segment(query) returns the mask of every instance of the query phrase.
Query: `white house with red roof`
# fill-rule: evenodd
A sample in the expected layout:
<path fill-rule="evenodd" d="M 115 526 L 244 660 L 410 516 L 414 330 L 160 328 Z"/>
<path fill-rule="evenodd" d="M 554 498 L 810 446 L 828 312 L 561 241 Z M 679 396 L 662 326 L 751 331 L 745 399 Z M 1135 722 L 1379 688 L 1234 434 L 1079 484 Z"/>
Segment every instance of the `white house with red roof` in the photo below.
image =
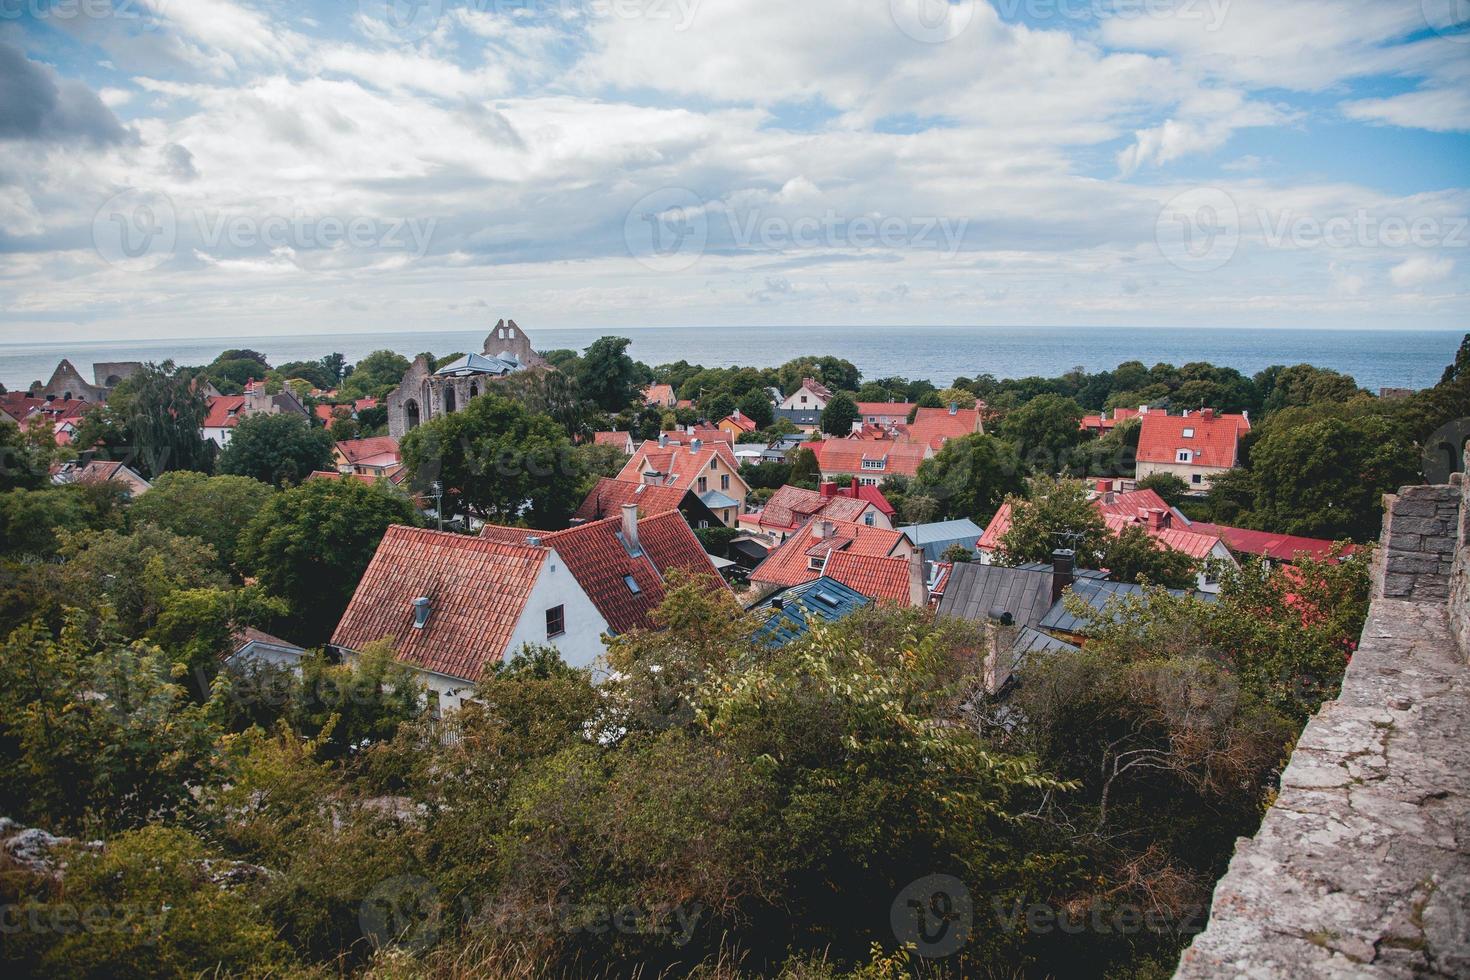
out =
<path fill-rule="evenodd" d="M 396 659 L 415 668 L 439 712 L 458 708 L 489 669 L 526 644 L 555 646 L 569 666 L 590 667 L 603 652 L 601 637 L 609 625 L 554 547 L 546 544 L 532 531 L 518 530 L 515 541 L 493 537 L 474 537 L 403 526 L 389 527 L 330 641 L 348 660 L 374 641 L 391 641 Z"/>
<path fill-rule="evenodd" d="M 797 390 L 786 395 L 778 407 L 784 411 L 819 411 L 824 410 L 834 393 L 826 386 L 811 378 L 805 378 Z"/>
<path fill-rule="evenodd" d="M 1197 412 L 1174 416 L 1157 411 L 1146 412 L 1142 417 L 1137 454 L 1136 477 L 1140 480 L 1158 473 L 1168 473 L 1183 479 L 1192 492 L 1203 493 L 1208 490 L 1214 477 L 1237 466 L 1239 462 L 1239 439 L 1251 426 L 1246 414 L 1220 414 L 1211 409 L 1204 409 Z"/>
<path fill-rule="evenodd" d="M 678 404 L 677 395 L 672 386 L 667 384 L 651 384 L 643 392 L 646 407 L 673 408 Z"/>
<path fill-rule="evenodd" d="M 243 395 L 214 395 L 206 397 L 207 413 L 201 428 L 203 438 L 213 441 L 222 449 L 227 445 L 235 426 L 244 418 L 254 414 L 295 414 L 310 418 L 311 414 L 288 388 L 274 395 L 267 393 L 264 382 L 248 381 Z"/>
<path fill-rule="evenodd" d="M 380 479 L 387 476 L 398 469 L 402 463 L 398 440 L 390 436 L 378 436 L 365 438 L 339 441 L 334 444 L 334 455 L 338 470 L 344 474 L 356 474 Z"/>
<path fill-rule="evenodd" d="M 845 482 L 856 478 L 861 486 L 878 487 L 890 476 L 914 477 L 924 460 L 932 458 L 935 451 L 930 445 L 918 442 L 902 441 L 892 438 L 866 438 L 860 439 L 842 438 L 804 445 L 817 455 L 823 481 Z"/>

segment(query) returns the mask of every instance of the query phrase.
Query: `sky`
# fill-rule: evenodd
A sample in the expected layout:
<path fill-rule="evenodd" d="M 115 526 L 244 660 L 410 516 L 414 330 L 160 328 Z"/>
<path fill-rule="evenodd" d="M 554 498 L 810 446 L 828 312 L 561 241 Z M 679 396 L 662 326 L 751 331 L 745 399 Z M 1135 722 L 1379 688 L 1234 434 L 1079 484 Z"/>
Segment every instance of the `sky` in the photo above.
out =
<path fill-rule="evenodd" d="M 1000 324 L 1470 329 L 1470 3 L 1460 0 L 388 0 L 0 0 L 0 342 L 480 328 L 508 316 L 527 327 L 791 324 Z"/>

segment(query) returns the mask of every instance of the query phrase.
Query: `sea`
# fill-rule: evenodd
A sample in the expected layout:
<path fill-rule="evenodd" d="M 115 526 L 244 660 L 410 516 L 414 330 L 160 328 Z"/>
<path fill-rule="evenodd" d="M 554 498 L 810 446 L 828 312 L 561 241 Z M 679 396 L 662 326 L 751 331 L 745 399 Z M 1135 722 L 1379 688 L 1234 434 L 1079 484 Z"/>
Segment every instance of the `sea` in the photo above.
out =
<path fill-rule="evenodd" d="M 901 376 L 946 386 L 957 377 L 991 374 L 999 378 L 1052 377 L 1077 367 L 1092 371 L 1111 369 L 1126 361 L 1180 364 L 1198 361 L 1233 367 L 1249 375 L 1271 365 L 1307 363 L 1347 373 L 1368 390 L 1390 387 L 1418 389 L 1435 384 L 1464 337 L 1457 331 L 1127 327 L 867 326 L 774 327 L 688 326 L 623 328 L 576 327 L 529 329 L 530 338 L 538 349 L 583 349 L 605 334 L 629 337 L 631 356 L 652 366 L 683 360 L 708 367 L 747 366 L 774 367 L 801 355 L 832 355 L 852 361 L 867 379 Z M 264 354 L 273 365 L 341 352 L 352 362 L 375 350 L 390 349 L 410 357 L 426 351 L 439 355 L 480 350 L 490 326 L 461 331 L 404 331 L 373 333 L 335 333 L 178 339 L 0 343 L 0 381 L 10 390 L 23 390 L 36 380 L 48 379 L 60 359 L 68 358 L 89 378 L 92 363 L 136 360 L 194 365 L 207 363 L 227 348 L 251 348 Z"/>

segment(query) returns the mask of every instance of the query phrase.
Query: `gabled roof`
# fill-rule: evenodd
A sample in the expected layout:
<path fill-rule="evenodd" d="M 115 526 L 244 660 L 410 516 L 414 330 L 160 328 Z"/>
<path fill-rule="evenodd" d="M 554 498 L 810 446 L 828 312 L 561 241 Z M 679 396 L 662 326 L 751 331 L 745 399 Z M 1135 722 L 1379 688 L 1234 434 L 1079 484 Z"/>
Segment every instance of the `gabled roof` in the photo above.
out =
<path fill-rule="evenodd" d="M 957 563 L 950 574 L 950 580 L 939 606 L 939 614 L 972 622 L 986 622 L 992 610 L 1003 610 L 1010 613 L 1015 624 L 1022 627 L 1037 625 L 1052 606 L 1053 575 L 1050 570 L 1008 567 L 975 563 Z"/>
<path fill-rule="evenodd" d="M 726 417 L 720 421 L 719 425 L 730 424 L 744 432 L 752 432 L 756 430 L 758 426 L 753 420 L 746 416 L 742 415 L 733 414 Z"/>
<path fill-rule="evenodd" d="M 1176 464 L 1178 450 L 1189 449 L 1193 454 L 1191 465 L 1222 468 L 1231 468 L 1237 464 L 1239 436 L 1250 428 L 1249 420 L 1243 415 L 1218 415 L 1206 410 L 1185 416 L 1174 416 L 1152 411 L 1143 416 L 1136 459 L 1140 462 Z"/>
<path fill-rule="evenodd" d="M 810 557 L 823 557 L 836 551 L 849 551 L 854 554 L 888 557 L 901 548 L 905 540 L 901 533 L 857 523 L 833 521 L 821 517 L 805 525 L 789 538 L 752 572 L 751 582 L 782 587 L 794 585 L 817 578 L 822 572 L 810 569 Z M 826 538 L 816 536 L 829 523 L 832 534 Z"/>
<path fill-rule="evenodd" d="M 877 600 L 908 606 L 911 600 L 909 577 L 910 561 L 905 557 L 879 557 L 841 551 L 833 553 L 824 568 L 822 574 L 846 585 L 861 594 Z M 942 595 L 946 588 L 951 570 L 950 562 L 933 563 L 933 575 L 925 579 L 926 594 Z"/>
<path fill-rule="evenodd" d="M 594 445 L 609 445 L 626 451 L 635 444 L 630 432 L 622 431 L 594 432 Z"/>
<path fill-rule="evenodd" d="M 666 574 L 675 569 L 700 577 L 712 591 L 729 589 L 681 515 L 673 510 L 638 520 L 639 551 L 635 556 L 623 542 L 621 516 L 592 522 L 561 531 L 547 533 L 489 526 L 481 533 L 487 537 L 500 534 L 539 535 L 543 546 L 554 549 L 613 631 L 619 633 L 636 628 L 651 628 L 649 613 L 664 600 Z M 636 590 L 627 582 L 631 578 Z"/>
<path fill-rule="evenodd" d="M 392 638 L 397 659 L 431 671 L 476 682 L 486 667 L 502 659 L 534 585 L 550 553 L 548 549 L 404 526 L 389 527 L 332 637 L 332 645 L 356 651 L 379 639 Z M 414 628 L 414 601 L 422 596 L 430 599 L 431 613 L 424 628 Z"/>
<path fill-rule="evenodd" d="M 379 436 L 367 438 L 343 440 L 336 443 L 336 448 L 348 463 L 380 466 L 387 465 L 383 460 L 395 462 L 401 459 L 398 440 L 390 436 Z"/>
<path fill-rule="evenodd" d="M 491 356 L 475 353 L 469 353 L 434 372 L 435 376 L 504 375 L 518 371 L 523 367 L 513 355 Z"/>
<path fill-rule="evenodd" d="M 738 479 L 739 464 L 729 442 L 703 442 L 699 450 L 694 450 L 693 445 L 660 447 L 657 442 L 651 440 L 642 444 L 618 475 L 617 479 L 628 482 L 644 482 L 644 473 L 651 470 L 665 475 L 661 484 L 688 490 L 694 487 L 698 478 L 709 473 L 711 460 L 718 454 Z"/>
<path fill-rule="evenodd" d="M 846 617 L 869 604 L 870 599 L 840 582 L 824 576 L 809 582 L 778 591 L 750 608 L 752 612 L 771 612 L 770 618 L 756 633 L 754 639 L 774 648 L 807 636 L 813 622 L 831 623 Z M 782 609 L 775 609 L 778 602 Z"/>
<path fill-rule="evenodd" d="M 1189 530 L 1203 534 L 1217 536 L 1232 551 L 1264 557 L 1283 562 L 1293 562 L 1303 555 L 1319 560 L 1327 560 L 1335 543 L 1329 540 L 1259 531 L 1201 522 L 1194 522 L 1189 525 Z M 1357 549 L 1350 544 L 1343 554 L 1350 554 Z"/>
<path fill-rule="evenodd" d="M 673 406 L 676 401 L 676 395 L 671 385 L 665 384 L 653 384 L 644 389 L 645 405 L 656 405 Z"/>
<path fill-rule="evenodd" d="M 1215 536 L 1198 532 L 1151 489 L 1114 495 L 1112 503 L 1100 496 L 1091 502 L 1114 535 L 1131 525 L 1140 526 L 1157 542 L 1173 550 L 1180 551 L 1198 559 L 1208 556 L 1219 539 Z M 1000 549 L 1002 537 L 1009 531 L 1011 524 L 1011 504 L 1007 502 L 1002 504 L 990 521 L 980 539 L 978 547 L 986 552 Z M 1149 511 L 1161 515 L 1168 524 L 1163 527 L 1153 527 L 1148 518 Z M 1146 506 L 1154 501 L 1157 506 Z"/>
<path fill-rule="evenodd" d="M 937 451 L 947 440 L 974 434 L 981 430 L 981 414 L 977 408 L 956 408 L 952 411 L 948 408 L 919 408 L 913 422 L 908 424 L 906 437 L 907 441 L 927 446 Z"/>
<path fill-rule="evenodd" d="M 655 486 L 608 478 L 601 478 L 573 516 L 579 521 L 592 521 L 612 517 L 621 518 L 621 506 L 632 503 L 638 505 L 640 516 L 651 516 L 680 508 L 689 491 L 673 487 Z"/>
<path fill-rule="evenodd" d="M 819 382 L 811 378 L 803 378 L 802 387 L 825 400 L 830 400 L 833 395 L 831 389 Z"/>
<path fill-rule="evenodd" d="M 246 396 L 220 395 L 207 398 L 207 412 L 202 428 L 223 428 L 235 426 L 240 420 L 242 411 L 246 403 Z"/>
<path fill-rule="evenodd" d="M 820 444 L 819 459 L 823 473 L 862 474 L 873 476 L 902 475 L 915 476 L 920 465 L 930 454 L 929 446 L 917 443 L 839 439 L 830 439 Z M 874 466 L 864 466 L 865 460 Z"/>
<path fill-rule="evenodd" d="M 1165 511 L 1166 519 L 1171 520 L 1167 527 L 1153 527 L 1144 514 L 1130 517 L 1109 514 L 1104 516 L 1105 523 L 1113 533 L 1118 534 L 1130 525 L 1142 527 L 1155 542 L 1169 549 L 1182 552 L 1196 559 L 1201 559 L 1210 555 L 1220 541 L 1218 536 L 1197 532 L 1192 527 L 1173 522 Z"/>
<path fill-rule="evenodd" d="M 1075 581 L 1070 590 L 1095 612 L 1103 612 L 1111 602 L 1120 597 L 1146 594 L 1148 590 L 1137 584 L 1088 579 Z M 1074 615 L 1066 609 L 1065 600 L 1060 600 L 1050 608 L 1037 625 L 1041 629 L 1082 636 L 1089 627 L 1089 621 Z M 1190 596 L 1208 602 L 1216 602 L 1216 595 L 1189 590 L 1169 589 L 1169 594 L 1178 597 Z"/>
<path fill-rule="evenodd" d="M 818 514 L 829 519 L 855 522 L 870 505 L 868 501 L 842 496 L 824 496 L 819 492 L 787 485 L 778 488 L 758 515 L 752 515 L 759 526 L 790 531 Z"/>
<path fill-rule="evenodd" d="M 902 402 L 864 402 L 858 401 L 856 405 L 859 413 L 864 416 L 881 416 L 894 417 L 901 416 L 906 420 L 908 416 L 916 407 L 914 403 Z"/>

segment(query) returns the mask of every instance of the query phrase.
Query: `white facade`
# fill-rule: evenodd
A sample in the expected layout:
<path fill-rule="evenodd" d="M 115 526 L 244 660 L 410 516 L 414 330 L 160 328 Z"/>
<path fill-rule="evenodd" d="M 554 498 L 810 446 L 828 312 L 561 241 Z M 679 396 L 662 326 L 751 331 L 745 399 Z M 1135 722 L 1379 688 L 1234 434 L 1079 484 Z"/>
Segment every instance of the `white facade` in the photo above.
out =
<path fill-rule="evenodd" d="M 782 401 L 780 408 L 784 410 L 818 410 L 825 409 L 828 401 L 828 397 L 821 395 L 803 383 L 803 386 Z"/>

